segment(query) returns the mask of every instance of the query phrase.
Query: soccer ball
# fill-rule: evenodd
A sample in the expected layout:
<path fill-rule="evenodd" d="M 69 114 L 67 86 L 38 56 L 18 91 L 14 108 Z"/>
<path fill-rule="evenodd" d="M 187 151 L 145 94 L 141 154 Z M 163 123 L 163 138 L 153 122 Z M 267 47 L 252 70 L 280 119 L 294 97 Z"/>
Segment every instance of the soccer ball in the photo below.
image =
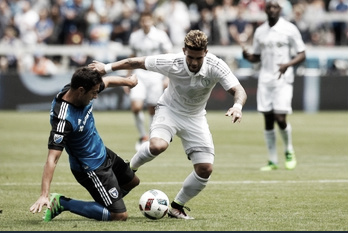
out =
<path fill-rule="evenodd" d="M 151 190 L 146 191 L 141 197 L 139 201 L 139 208 L 143 215 L 148 218 L 154 220 L 163 218 L 167 213 L 168 212 L 169 204 L 169 200 L 166 194 L 163 192 L 159 190 L 155 189 L 151 189 Z"/>

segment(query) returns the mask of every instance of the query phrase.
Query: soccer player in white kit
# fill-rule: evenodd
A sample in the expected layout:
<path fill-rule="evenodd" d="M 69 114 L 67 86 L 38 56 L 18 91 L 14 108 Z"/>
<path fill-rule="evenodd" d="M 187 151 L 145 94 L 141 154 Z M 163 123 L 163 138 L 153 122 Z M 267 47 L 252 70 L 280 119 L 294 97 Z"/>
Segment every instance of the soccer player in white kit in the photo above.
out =
<path fill-rule="evenodd" d="M 149 115 L 149 125 L 151 125 L 153 117 L 155 113 L 155 107 L 159 98 L 161 96 L 166 85 L 167 77 L 159 73 L 141 69 L 135 70 L 138 80 L 138 85 L 133 89 L 124 86 L 125 91 L 130 93 L 131 105 L 131 109 L 134 115 L 136 127 L 139 133 L 139 138 L 137 141 L 135 147 L 137 151 L 142 143 L 148 140 L 148 131 L 145 127 L 145 119 L 143 109 L 145 101 L 146 103 Z M 132 50 L 130 57 L 142 56 L 146 56 L 171 52 L 173 46 L 166 32 L 155 27 L 153 18 L 151 12 L 143 12 L 140 16 L 139 23 L 141 28 L 133 32 L 130 36 L 129 45 Z M 131 69 L 128 74 L 131 75 L 132 71 Z"/>
<path fill-rule="evenodd" d="M 292 142 L 292 129 L 290 123 L 287 122 L 286 115 L 292 113 L 292 104 L 294 75 L 293 66 L 305 60 L 305 46 L 300 33 L 296 26 L 280 16 L 282 8 L 277 0 L 267 0 L 265 10 L 268 20 L 257 28 L 254 35 L 253 44 L 253 52 L 249 53 L 246 49 L 243 49 L 243 57 L 251 62 L 261 62 L 261 67 L 258 80 L 257 99 L 257 110 L 264 114 L 265 126 L 264 134 L 269 156 L 269 160 L 267 165 L 261 168 L 262 171 L 268 171 L 278 169 L 278 157 L 276 145 L 276 133 L 274 129 L 275 122 L 278 125 L 280 134 L 284 142 L 285 166 L 288 169 L 294 169 L 297 163 Z M 296 54 L 292 57 L 292 50 Z"/>
<path fill-rule="evenodd" d="M 234 96 L 234 104 L 224 115 L 232 117 L 232 123 L 240 122 L 242 117 L 242 108 L 247 98 L 245 90 L 225 62 L 207 51 L 207 36 L 199 30 L 192 30 L 185 36 L 183 52 L 176 54 L 165 54 L 143 57 L 138 57 L 126 59 L 117 62 L 105 64 L 95 61 L 89 65 L 102 74 L 116 70 L 141 68 L 161 73 L 170 79 L 169 84 L 158 102 L 150 133 L 150 140 L 144 143 L 130 161 L 130 167 L 134 170 L 153 159 L 167 149 L 175 134 L 181 139 L 186 155 L 193 165 L 193 170 L 185 180 L 182 187 L 171 204 L 168 215 L 175 218 L 188 219 L 194 219 L 185 213 L 184 205 L 203 190 L 207 184 L 213 169 L 214 155 L 214 145 L 207 121 L 205 108 L 212 90 L 216 83 L 220 83 L 225 90 Z"/>

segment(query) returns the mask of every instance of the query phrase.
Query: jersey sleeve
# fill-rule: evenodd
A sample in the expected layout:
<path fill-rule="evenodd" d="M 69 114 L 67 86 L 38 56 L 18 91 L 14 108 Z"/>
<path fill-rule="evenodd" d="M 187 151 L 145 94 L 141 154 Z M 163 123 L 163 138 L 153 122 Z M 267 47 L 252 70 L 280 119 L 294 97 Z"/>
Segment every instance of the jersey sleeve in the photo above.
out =
<path fill-rule="evenodd" d="M 295 25 L 292 25 L 293 28 L 291 38 L 290 36 L 290 41 L 293 47 L 297 53 L 299 53 L 305 51 L 305 45 L 302 39 L 302 37 L 299 30 L 298 29 Z"/>
<path fill-rule="evenodd" d="M 64 148 L 66 144 L 66 142 L 68 138 L 69 133 L 72 132 L 72 126 L 69 121 L 68 121 L 64 119 L 59 119 L 55 117 L 51 120 L 52 129 L 51 127 L 51 129 L 49 138 L 48 143 L 48 149 L 53 149 L 62 151 Z"/>
<path fill-rule="evenodd" d="M 235 86 L 239 85 L 240 83 L 236 76 L 234 75 L 228 65 L 221 59 L 219 59 L 219 63 L 218 63 L 215 76 L 217 77 L 221 77 L 219 78 L 219 82 L 224 89 L 226 91 Z"/>
<path fill-rule="evenodd" d="M 145 67 L 146 69 L 151 71 L 160 73 L 164 75 L 164 76 L 168 76 L 169 71 L 172 67 L 174 62 L 174 55 L 172 54 L 163 54 L 159 55 L 151 56 L 146 57 L 145 62 Z"/>

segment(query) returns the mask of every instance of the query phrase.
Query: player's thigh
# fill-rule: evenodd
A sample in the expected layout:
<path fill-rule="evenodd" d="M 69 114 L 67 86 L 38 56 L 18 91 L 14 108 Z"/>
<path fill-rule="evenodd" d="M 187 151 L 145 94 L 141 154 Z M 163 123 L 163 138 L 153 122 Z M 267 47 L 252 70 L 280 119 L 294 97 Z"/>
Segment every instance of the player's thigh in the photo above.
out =
<path fill-rule="evenodd" d="M 183 146 L 187 155 L 191 154 L 193 152 L 199 151 L 214 154 L 214 147 L 213 140 L 206 117 L 202 116 L 186 117 L 185 116 L 180 118 L 180 130 L 178 131 L 178 135 L 181 139 Z"/>
<path fill-rule="evenodd" d="M 96 170 L 87 172 L 80 172 L 72 171 L 77 181 L 88 191 L 95 201 L 104 206 L 111 212 L 117 213 L 121 213 L 126 212 L 126 208 L 122 198 L 122 191 L 118 182 L 117 178 L 112 169 L 112 158 L 107 157 L 103 164 Z"/>
<path fill-rule="evenodd" d="M 156 106 L 155 114 L 151 125 L 150 132 L 150 139 L 155 137 L 160 138 L 164 140 L 169 144 L 176 133 L 178 128 L 176 120 L 177 114 L 174 113 L 164 106 Z"/>
<path fill-rule="evenodd" d="M 274 87 L 272 87 L 262 84 L 258 84 L 257 93 L 257 110 L 261 112 L 268 112 L 273 110 L 274 92 Z"/>
<path fill-rule="evenodd" d="M 124 161 L 124 160 L 111 150 L 107 148 L 107 152 L 108 156 L 112 158 L 111 160 L 112 162 L 112 170 L 115 175 L 119 185 L 121 187 L 125 185 L 130 183 L 133 179 L 135 175 L 131 168 L 130 168 L 129 164 Z"/>
<path fill-rule="evenodd" d="M 288 114 L 292 112 L 292 107 L 293 89 L 293 85 L 285 82 L 283 84 L 278 86 L 275 92 L 274 105 L 274 112 L 277 113 L 281 113 Z"/>
<path fill-rule="evenodd" d="M 146 99 L 146 103 L 152 106 L 155 106 L 156 104 L 163 92 L 163 80 L 161 79 L 156 78 L 151 82 L 147 83 L 146 87 L 147 91 Z"/>
<path fill-rule="evenodd" d="M 138 84 L 130 90 L 130 95 L 129 95 L 131 100 L 145 100 L 146 96 L 146 87 L 144 82 L 140 79 L 138 79 Z"/>

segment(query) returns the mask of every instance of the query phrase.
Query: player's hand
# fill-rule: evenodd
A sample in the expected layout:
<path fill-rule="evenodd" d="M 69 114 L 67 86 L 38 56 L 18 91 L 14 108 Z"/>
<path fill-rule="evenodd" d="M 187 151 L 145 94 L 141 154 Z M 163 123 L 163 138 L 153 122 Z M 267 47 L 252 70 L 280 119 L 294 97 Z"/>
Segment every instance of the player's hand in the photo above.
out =
<path fill-rule="evenodd" d="M 101 62 L 94 60 L 93 62 L 88 65 L 88 67 L 89 67 L 96 71 L 102 75 L 105 75 L 106 74 L 105 69 L 105 64 Z"/>
<path fill-rule="evenodd" d="M 278 64 L 279 68 L 278 70 L 279 74 L 279 75 L 278 79 L 282 78 L 281 77 L 286 71 L 288 67 L 286 64 Z"/>
<path fill-rule="evenodd" d="M 130 75 L 132 76 L 126 77 L 129 79 L 130 83 L 130 85 L 128 85 L 129 90 L 130 89 L 134 87 L 138 84 L 138 79 L 136 75 L 134 74 Z"/>
<path fill-rule="evenodd" d="M 225 116 L 231 116 L 232 118 L 232 123 L 238 122 L 239 124 L 240 122 L 242 117 L 242 113 L 240 109 L 235 107 L 231 107 L 225 114 Z"/>
<path fill-rule="evenodd" d="M 248 59 L 248 58 L 250 55 L 250 53 L 248 51 L 246 46 L 242 44 L 242 52 L 243 58 Z"/>
<path fill-rule="evenodd" d="M 124 89 L 125 94 L 129 95 L 130 91 L 130 87 L 126 86 L 123 86 L 123 91 Z"/>
<path fill-rule="evenodd" d="M 30 212 L 32 212 L 34 214 L 38 212 L 40 213 L 44 205 L 45 206 L 46 204 L 47 208 L 50 208 L 50 204 L 49 199 L 48 197 L 40 196 L 38 200 L 30 207 Z"/>

